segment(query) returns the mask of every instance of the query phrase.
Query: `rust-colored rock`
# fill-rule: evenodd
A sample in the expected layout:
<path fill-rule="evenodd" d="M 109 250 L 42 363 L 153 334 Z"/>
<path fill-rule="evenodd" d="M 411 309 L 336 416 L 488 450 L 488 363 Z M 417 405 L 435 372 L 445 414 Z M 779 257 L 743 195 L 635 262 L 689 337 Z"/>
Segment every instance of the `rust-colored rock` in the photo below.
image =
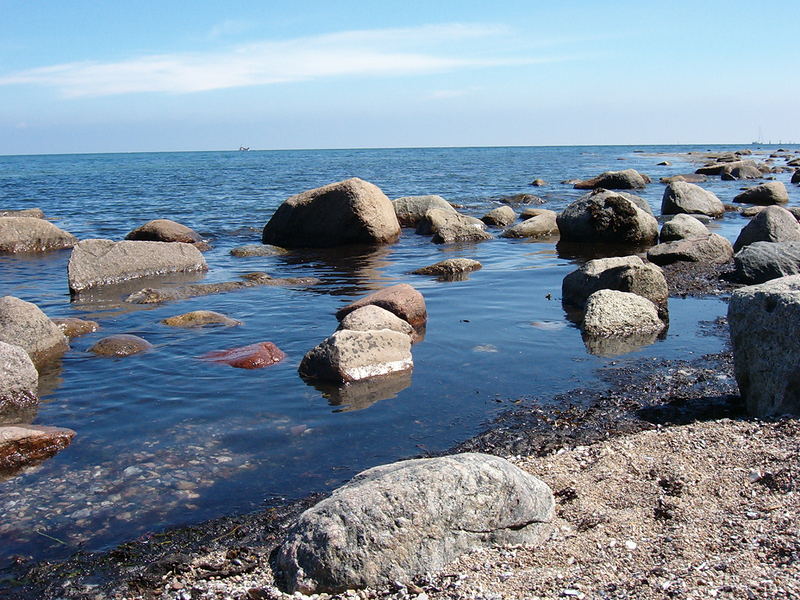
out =
<path fill-rule="evenodd" d="M 424 298 L 421 293 L 408 284 L 397 284 L 370 294 L 338 310 L 335 317 L 340 320 L 352 311 L 367 305 L 376 305 L 389 311 L 408 322 L 416 329 L 423 327 L 427 320 L 427 312 Z"/>
<path fill-rule="evenodd" d="M 50 457 L 69 445 L 76 432 L 65 428 L 31 425 L 6 425 L 0 427 L 0 472 L 13 471 L 27 465 Z"/>
<path fill-rule="evenodd" d="M 273 342 L 260 342 L 246 346 L 211 352 L 199 357 L 203 360 L 212 362 L 223 363 L 237 368 L 252 369 L 258 369 L 273 365 L 283 360 L 287 356 Z"/>
<path fill-rule="evenodd" d="M 55 318 L 51 319 L 56 326 L 63 332 L 66 337 L 71 338 L 82 336 L 96 331 L 100 329 L 99 324 L 95 321 L 76 318 L 72 317 L 66 318 Z"/>

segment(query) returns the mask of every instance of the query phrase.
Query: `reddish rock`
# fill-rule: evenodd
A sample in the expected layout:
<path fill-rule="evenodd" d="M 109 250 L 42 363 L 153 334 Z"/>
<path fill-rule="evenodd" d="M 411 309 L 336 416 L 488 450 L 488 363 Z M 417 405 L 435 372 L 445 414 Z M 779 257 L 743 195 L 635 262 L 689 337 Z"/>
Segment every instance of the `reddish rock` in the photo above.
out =
<path fill-rule="evenodd" d="M 403 319 L 417 329 L 423 327 L 427 320 L 427 312 L 424 298 L 421 293 L 408 284 L 397 284 L 370 294 L 338 310 L 335 317 L 340 320 L 352 311 L 367 305 L 375 305 L 385 309 Z"/>
<path fill-rule="evenodd" d="M 233 367 L 248 369 L 257 369 L 273 365 L 283 360 L 287 356 L 273 342 L 260 342 L 246 346 L 211 352 L 199 357 L 203 360 L 214 362 L 227 364 Z"/>
<path fill-rule="evenodd" d="M 0 427 L 0 471 L 12 471 L 34 462 L 48 458 L 69 445 L 76 432 L 71 429 L 32 425 L 6 425 Z"/>

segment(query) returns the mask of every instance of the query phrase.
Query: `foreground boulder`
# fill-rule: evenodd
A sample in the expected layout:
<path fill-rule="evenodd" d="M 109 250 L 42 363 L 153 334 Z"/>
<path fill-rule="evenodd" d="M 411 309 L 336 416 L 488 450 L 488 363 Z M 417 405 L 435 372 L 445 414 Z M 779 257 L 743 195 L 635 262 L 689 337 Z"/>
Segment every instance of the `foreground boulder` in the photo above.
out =
<path fill-rule="evenodd" d="M 412 271 L 413 274 L 428 275 L 433 275 L 445 280 L 464 279 L 467 273 L 481 269 L 482 265 L 479 261 L 465 258 L 450 258 L 422 268 Z"/>
<path fill-rule="evenodd" d="M 166 219 L 156 219 L 149 222 L 133 230 L 126 235 L 125 240 L 169 242 L 181 242 L 194 245 L 201 250 L 208 250 L 210 247 L 196 231 L 184 225 L 174 221 Z"/>
<path fill-rule="evenodd" d="M 734 370 L 742 398 L 749 413 L 759 417 L 778 416 L 784 414 L 800 415 L 800 275 L 794 275 L 739 289 L 733 293 L 727 310 L 734 358 Z"/>
<path fill-rule="evenodd" d="M 433 243 L 443 243 L 474 242 L 492 239 L 492 235 L 484 231 L 484 223 L 478 219 L 455 212 L 446 211 L 439 209 L 430 209 L 419 223 L 416 230 L 417 235 L 433 235 L 432 239 Z"/>
<path fill-rule="evenodd" d="M 351 312 L 342 319 L 339 326 L 338 330 L 370 331 L 386 329 L 405 334 L 413 338 L 415 334 L 413 327 L 410 324 L 393 313 L 376 305 L 367 305 Z"/>
<path fill-rule="evenodd" d="M 411 339 L 407 334 L 386 329 L 369 331 L 339 330 L 307 353 L 301 362 L 299 372 L 304 377 L 337 383 L 345 383 L 410 370 L 414 367 L 411 352 Z"/>
<path fill-rule="evenodd" d="M 598 290 L 609 289 L 636 294 L 648 300 L 658 307 L 663 316 L 666 316 L 667 302 L 669 293 L 667 283 L 662 271 L 658 266 L 644 262 L 637 256 L 633 256 L 607 258 L 591 260 L 578 269 L 568 274 L 562 282 L 562 303 L 584 310 L 588 298 Z"/>
<path fill-rule="evenodd" d="M 400 235 L 400 226 L 392 203 L 378 187 L 357 177 L 303 192 L 289 198 L 278 208 L 264 228 L 261 242 L 287 248 L 310 247 L 329 247 L 352 244 L 384 244 L 396 241 Z"/>
<path fill-rule="evenodd" d="M 501 233 L 501 237 L 506 238 L 537 238 L 553 236 L 559 233 L 557 221 L 557 213 L 544 209 L 530 209 L 528 213 L 532 215 L 524 221 L 505 230 Z M 536 214 L 531 214 L 534 210 Z"/>
<path fill-rule="evenodd" d="M 375 305 L 385 309 L 401 318 L 417 329 L 423 327 L 427 320 L 427 312 L 424 298 L 421 293 L 408 284 L 398 284 L 383 289 L 368 295 L 338 310 L 335 317 L 340 320 L 349 313 L 363 306 Z"/>
<path fill-rule="evenodd" d="M 13 471 L 48 458 L 68 446 L 75 434 L 73 430 L 61 428 L 33 425 L 1 425 L 0 430 L 0 473 Z"/>
<path fill-rule="evenodd" d="M 735 271 L 734 275 L 737 281 L 751 285 L 765 282 L 770 280 L 792 275 L 800 274 L 800 241 L 788 242 L 766 242 L 760 241 L 747 245 L 734 256 Z"/>
<path fill-rule="evenodd" d="M 610 193 L 606 190 L 596 190 L 569 204 L 556 219 L 562 242 L 599 243 L 633 245 L 649 245 L 656 241 L 658 234 L 658 224 L 656 219 L 623 195 Z"/>
<path fill-rule="evenodd" d="M 179 327 L 188 328 L 210 326 L 237 326 L 242 324 L 242 322 L 231 318 L 223 314 L 214 311 L 202 310 L 197 310 L 164 319 L 162 323 L 171 327 Z"/>
<path fill-rule="evenodd" d="M 715 194 L 695 184 L 677 181 L 668 184 L 663 194 L 661 208 L 662 214 L 678 214 L 682 213 L 707 215 L 713 217 L 721 217 L 725 211 L 724 205 Z"/>
<path fill-rule="evenodd" d="M 781 242 L 800 241 L 800 226 L 793 214 L 780 206 L 768 206 L 761 211 L 746 225 L 742 229 L 733 246 L 734 251 L 738 251 L 746 246 L 755 242 Z"/>
<path fill-rule="evenodd" d="M 499 207 L 492 210 L 482 217 L 481 220 L 488 225 L 503 227 L 505 227 L 515 222 L 517 218 L 517 216 L 513 209 L 507 205 Z"/>
<path fill-rule="evenodd" d="M 35 408 L 38 404 L 37 390 L 38 384 L 38 371 L 25 350 L 17 345 L 0 342 L 0 423 L 11 423 L 18 422 L 22 419 L 21 415 Z"/>
<path fill-rule="evenodd" d="M 282 351 L 272 342 L 260 342 L 246 346 L 211 352 L 199 357 L 203 360 L 228 365 L 236 368 L 251 369 L 259 369 L 279 363 L 286 358 L 286 354 Z"/>
<path fill-rule="evenodd" d="M 593 293 L 589 298 L 586 304 L 586 311 L 583 322 L 583 330 L 587 335 L 597 337 L 622 337 L 637 334 L 648 334 L 660 332 L 665 326 L 658 316 L 657 307 L 650 301 L 636 294 L 614 290 L 603 289 Z"/>
<path fill-rule="evenodd" d="M 73 250 L 68 265 L 68 279 L 70 292 L 77 293 L 92 287 L 117 283 L 132 279 L 181 272 L 202 272 L 208 269 L 206 262 L 199 250 L 190 244 L 143 241 L 126 241 L 116 242 L 104 239 L 90 239 L 79 242 Z"/>
<path fill-rule="evenodd" d="M 718 264 L 727 262 L 734 254 L 733 248 L 728 240 L 719 235 L 711 233 L 704 236 L 693 237 L 656 245 L 648 250 L 647 257 L 649 261 L 659 265 L 671 264 L 677 262 L 702 262 Z"/>
<path fill-rule="evenodd" d="M 139 336 L 128 334 L 115 334 L 101 339 L 88 349 L 89 351 L 99 356 L 119 358 L 126 357 L 148 351 L 154 347 L 149 342 Z"/>
<path fill-rule="evenodd" d="M 77 242 L 77 238 L 71 234 L 60 229 L 51 223 L 41 218 L 33 217 L 0 217 L 0 254 L 27 253 L 41 253 L 73 247 Z"/>
<path fill-rule="evenodd" d="M 600 188 L 611 189 L 641 189 L 645 188 L 650 179 L 633 169 L 618 171 L 611 171 L 605 172 L 598 176 L 590 179 L 578 182 L 574 184 L 574 189 L 596 189 Z"/>
<path fill-rule="evenodd" d="M 476 548 L 515 544 L 534 546 L 543 542 L 549 534 L 554 514 L 553 494 L 545 483 L 501 458 L 482 454 L 468 453 L 437 458 L 410 460 L 373 468 L 359 474 L 329 497 L 302 514 L 277 551 L 275 560 L 276 578 L 288 592 L 317 593 L 338 593 L 350 588 L 379 587 L 398 581 L 406 583 L 417 577 L 437 572 L 463 553 Z"/>
<path fill-rule="evenodd" d="M 767 183 L 763 184 L 747 189 L 738 195 L 734 197 L 733 201 L 739 203 L 745 203 L 761 205 L 765 205 L 784 204 L 788 202 L 788 193 L 784 184 L 778 181 L 772 181 Z"/>
<path fill-rule="evenodd" d="M 424 196 L 413 196 L 398 198 L 392 202 L 398 221 L 402 227 L 416 227 L 424 218 L 428 211 L 435 208 L 450 212 L 457 212 L 443 197 L 436 195 L 426 195 Z"/>
<path fill-rule="evenodd" d="M 659 237 L 659 242 L 667 242 L 694 237 L 707 236 L 710 232 L 706 226 L 700 221 L 694 217 L 687 214 L 676 214 L 673 218 L 665 223 L 662 227 Z"/>
<path fill-rule="evenodd" d="M 28 354 L 38 369 L 48 362 L 61 356 L 68 348 L 68 340 L 61 331 L 36 305 L 12 296 L 0 297 L 0 341 L 22 347 Z"/>

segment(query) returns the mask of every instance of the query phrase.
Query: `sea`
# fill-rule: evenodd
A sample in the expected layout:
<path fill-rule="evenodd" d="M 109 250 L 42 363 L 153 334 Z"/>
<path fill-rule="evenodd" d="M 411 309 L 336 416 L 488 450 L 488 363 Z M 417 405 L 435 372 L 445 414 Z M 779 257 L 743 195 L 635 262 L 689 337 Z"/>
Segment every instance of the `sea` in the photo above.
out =
<path fill-rule="evenodd" d="M 363 469 L 404 458 L 439 453 L 480 432 L 500 412 L 530 403 L 551 404 L 556 395 L 597 385 L 602 368 L 645 359 L 685 359 L 722 350 L 726 340 L 704 332 L 702 325 L 726 314 L 725 298 L 671 298 L 669 331 L 654 343 L 617 356 L 592 355 L 561 303 L 561 280 L 586 258 L 560 254 L 555 241 L 499 238 L 472 244 L 439 245 L 407 228 L 398 242 L 381 247 L 298 250 L 269 257 L 237 258 L 229 253 L 236 246 L 260 243 L 262 229 L 278 206 L 294 193 L 357 176 L 378 185 L 389 198 L 437 193 L 469 215 L 480 217 L 513 194 L 532 193 L 542 198 L 541 207 L 557 211 L 585 193 L 562 181 L 591 177 L 604 171 L 633 168 L 648 174 L 654 182 L 639 193 L 658 214 L 664 186 L 658 178 L 696 170 L 699 153 L 740 149 L 736 146 L 588 146 L 256 151 L 0 156 L 0 210 L 39 207 L 57 226 L 81 238 L 123 239 L 128 232 L 152 219 L 169 218 L 193 228 L 211 243 L 204 282 L 232 281 L 258 270 L 276 277 L 317 277 L 321 283 L 312 286 L 260 287 L 155 305 L 127 305 L 121 292 L 71 299 L 67 284 L 68 250 L 33 256 L 0 256 L 0 293 L 33 302 L 51 317 L 76 317 L 98 321 L 100 331 L 73 339 L 64 359 L 42 374 L 37 424 L 75 429 L 73 444 L 50 459 L 0 484 L 0 568 L 19 560 L 61 559 L 78 551 L 96 551 L 167 528 L 260 509 L 337 487 Z M 403 281 L 423 293 L 429 316 L 425 338 L 413 346 L 414 373 L 387 386 L 320 387 L 301 379 L 296 368 L 305 353 L 336 330 L 335 310 L 366 294 Z M 270 340 L 286 353 L 287 359 L 269 368 L 246 370 L 198 360 L 206 352 Z M 138 334 L 155 346 L 149 352 L 121 359 L 99 358 L 86 350 L 101 337 L 118 333 Z M 167 317 L 197 309 L 217 310 L 244 323 L 237 327 L 175 329 L 160 322 Z M 476 259 L 484 266 L 461 281 L 442 281 L 410 272 L 452 256 Z M 733 241 L 747 219 L 729 212 L 709 228 Z M 703 186 L 729 203 L 744 183 L 711 178 Z M 790 188 L 791 205 L 800 202 L 798 187 L 788 185 L 789 173 L 774 175 Z M 760 160 L 778 147 L 752 148 Z M 548 183 L 541 188 L 528 185 L 539 177 Z"/>

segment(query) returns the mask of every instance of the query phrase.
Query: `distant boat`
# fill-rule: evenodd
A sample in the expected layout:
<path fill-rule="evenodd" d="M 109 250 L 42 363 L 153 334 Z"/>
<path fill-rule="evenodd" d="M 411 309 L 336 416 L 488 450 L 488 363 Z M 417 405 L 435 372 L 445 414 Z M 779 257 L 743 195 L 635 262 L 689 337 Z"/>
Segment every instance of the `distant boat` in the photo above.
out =
<path fill-rule="evenodd" d="M 251 149 L 248 147 L 240 146 L 239 149 L 239 151 L 248 151 Z"/>

